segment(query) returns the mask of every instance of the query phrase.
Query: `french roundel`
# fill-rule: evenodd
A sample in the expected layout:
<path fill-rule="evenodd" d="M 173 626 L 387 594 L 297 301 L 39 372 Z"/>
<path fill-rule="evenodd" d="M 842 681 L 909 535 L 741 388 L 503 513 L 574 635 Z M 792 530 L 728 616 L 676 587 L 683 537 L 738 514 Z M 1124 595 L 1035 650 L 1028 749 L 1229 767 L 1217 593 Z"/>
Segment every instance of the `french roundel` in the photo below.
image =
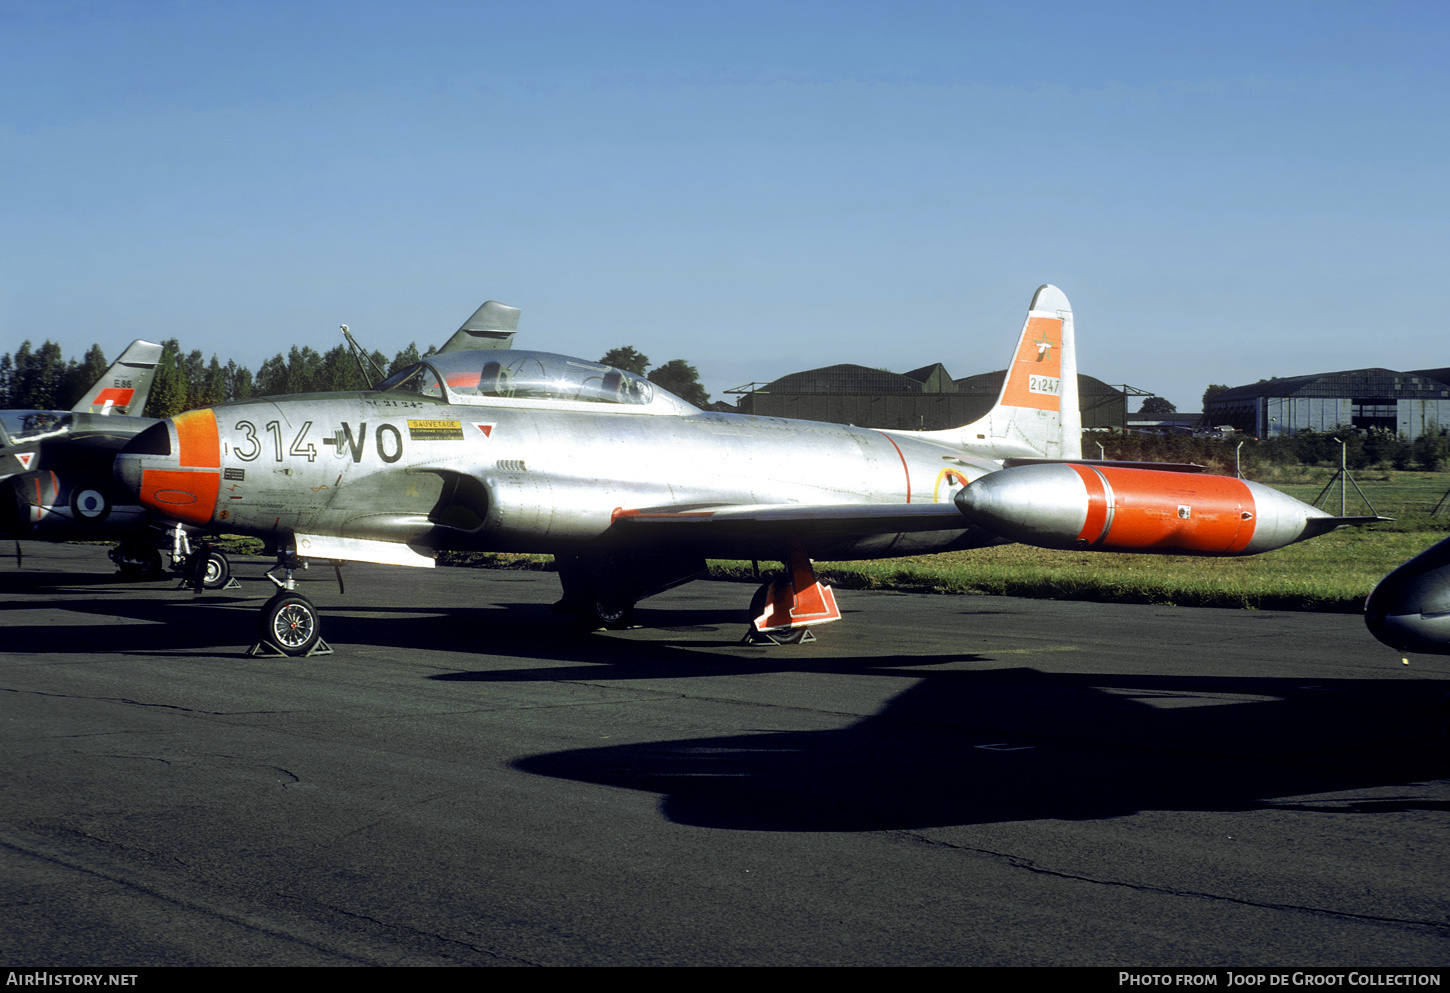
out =
<path fill-rule="evenodd" d="M 104 495 L 97 490 L 88 488 L 76 491 L 71 502 L 72 508 L 78 517 L 90 521 L 99 521 L 107 517 L 111 509 L 109 502 Z"/>

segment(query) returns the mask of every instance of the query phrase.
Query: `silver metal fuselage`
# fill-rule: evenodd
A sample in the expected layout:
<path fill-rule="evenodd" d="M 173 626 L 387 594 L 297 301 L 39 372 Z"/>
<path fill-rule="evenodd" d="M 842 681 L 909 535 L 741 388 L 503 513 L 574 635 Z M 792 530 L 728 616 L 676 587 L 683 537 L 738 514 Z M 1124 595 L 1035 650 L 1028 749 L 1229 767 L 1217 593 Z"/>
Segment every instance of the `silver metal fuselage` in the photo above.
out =
<path fill-rule="evenodd" d="M 621 512 L 666 508 L 678 513 L 697 506 L 949 503 L 962 486 L 1000 466 L 938 441 L 836 424 L 698 411 L 665 393 L 646 406 L 613 408 L 586 401 L 435 397 L 390 391 L 244 401 L 214 408 L 223 480 L 212 521 L 220 530 L 267 535 L 288 532 L 405 543 L 420 549 L 462 548 L 499 551 L 558 552 L 606 541 Z M 960 530 L 840 537 L 806 542 L 812 557 L 869 558 L 987 545 L 1000 539 L 966 525 Z M 770 539 L 719 536 L 701 554 L 778 556 L 779 550 Z"/>

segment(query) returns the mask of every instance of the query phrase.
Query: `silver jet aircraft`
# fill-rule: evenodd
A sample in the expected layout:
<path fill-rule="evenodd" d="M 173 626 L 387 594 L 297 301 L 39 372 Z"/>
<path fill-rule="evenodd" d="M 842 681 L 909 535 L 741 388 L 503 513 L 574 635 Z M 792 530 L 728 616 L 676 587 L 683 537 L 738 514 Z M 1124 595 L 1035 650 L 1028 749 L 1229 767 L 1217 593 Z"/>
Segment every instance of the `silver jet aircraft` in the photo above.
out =
<path fill-rule="evenodd" d="M 1221 555 L 1250 554 L 1286 545 L 1347 523 L 1269 488 L 1237 479 L 1082 460 L 1073 321 L 1067 297 L 1054 286 L 1042 286 L 1034 296 L 997 403 L 984 417 L 956 429 L 916 432 L 701 411 L 640 377 L 594 362 L 534 351 L 450 351 L 429 357 L 368 391 L 251 400 L 183 413 L 135 437 L 117 460 L 117 473 L 147 507 L 202 528 L 261 536 L 275 542 L 287 578 L 260 617 L 262 640 L 285 654 L 304 655 L 317 646 L 318 612 L 290 583 L 297 560 L 363 561 L 427 567 L 446 549 L 552 553 L 565 591 L 559 606 L 605 626 L 626 626 L 637 600 L 701 575 L 707 556 L 782 561 L 785 573 L 759 589 L 749 612 L 754 635 L 792 641 L 807 628 L 840 619 L 833 592 L 814 578 L 811 560 L 895 557 L 1021 541 L 1050 547 Z"/>

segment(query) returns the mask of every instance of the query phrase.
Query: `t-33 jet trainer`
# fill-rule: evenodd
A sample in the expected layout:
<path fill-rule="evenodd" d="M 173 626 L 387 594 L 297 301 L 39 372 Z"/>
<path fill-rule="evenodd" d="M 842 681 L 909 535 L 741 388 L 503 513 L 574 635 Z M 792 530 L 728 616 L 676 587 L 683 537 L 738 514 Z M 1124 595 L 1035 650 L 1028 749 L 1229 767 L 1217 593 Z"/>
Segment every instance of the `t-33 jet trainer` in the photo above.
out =
<path fill-rule="evenodd" d="M 832 590 L 815 580 L 811 560 L 895 557 L 1019 541 L 1051 548 L 1238 556 L 1266 551 L 1363 519 L 1336 518 L 1265 486 L 1233 478 L 1082 459 L 1072 312 L 1064 293 L 1048 284 L 1034 295 L 996 405 L 984 417 L 956 429 L 916 432 L 701 411 L 640 377 L 590 361 L 522 350 L 443 352 L 399 372 L 370 391 L 251 400 L 183 413 L 136 436 L 117 459 L 117 473 L 146 506 L 199 528 L 262 536 L 277 544 L 284 579 L 259 620 L 263 640 L 287 655 L 306 654 L 317 644 L 320 627 L 315 607 L 292 588 L 292 570 L 305 558 L 430 566 L 445 549 L 553 553 L 565 592 L 560 605 L 604 626 L 626 626 L 637 600 L 699 576 L 708 557 L 781 561 L 784 573 L 756 592 L 749 619 L 754 635 L 789 641 L 807 628 L 840 619 Z"/>

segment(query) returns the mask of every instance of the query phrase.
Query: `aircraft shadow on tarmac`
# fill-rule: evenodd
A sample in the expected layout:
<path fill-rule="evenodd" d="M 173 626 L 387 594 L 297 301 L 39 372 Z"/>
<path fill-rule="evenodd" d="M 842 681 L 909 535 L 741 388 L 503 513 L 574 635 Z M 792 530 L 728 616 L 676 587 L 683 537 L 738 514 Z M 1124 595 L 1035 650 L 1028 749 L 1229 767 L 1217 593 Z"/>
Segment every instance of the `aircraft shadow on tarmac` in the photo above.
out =
<path fill-rule="evenodd" d="M 838 730 L 763 732 L 577 750 L 524 758 L 513 765 L 529 773 L 659 793 L 663 815 L 675 822 L 726 829 L 800 831 L 862 831 L 1039 819 L 1100 819 L 1151 809 L 1200 811 L 1269 809 L 1356 813 L 1414 810 L 1450 811 L 1439 790 L 1416 788 L 1415 782 L 1445 776 L 1445 753 L 1431 702 L 1442 689 L 1432 681 L 1387 685 L 1371 680 L 1342 680 L 1306 687 L 1280 679 L 1057 674 L 1016 668 L 929 673 L 874 715 Z M 1400 787 L 1396 795 L 1353 800 L 1274 801 L 1342 791 Z"/>
<path fill-rule="evenodd" d="M 81 574 L 69 572 L 32 570 L 28 571 L 0 573 L 0 595 L 15 594 L 33 594 L 48 591 L 54 592 L 69 589 L 83 589 L 88 593 L 122 593 L 133 592 L 138 589 L 158 589 L 175 587 L 180 580 L 173 577 L 164 577 L 139 583 L 114 573 Z"/>

